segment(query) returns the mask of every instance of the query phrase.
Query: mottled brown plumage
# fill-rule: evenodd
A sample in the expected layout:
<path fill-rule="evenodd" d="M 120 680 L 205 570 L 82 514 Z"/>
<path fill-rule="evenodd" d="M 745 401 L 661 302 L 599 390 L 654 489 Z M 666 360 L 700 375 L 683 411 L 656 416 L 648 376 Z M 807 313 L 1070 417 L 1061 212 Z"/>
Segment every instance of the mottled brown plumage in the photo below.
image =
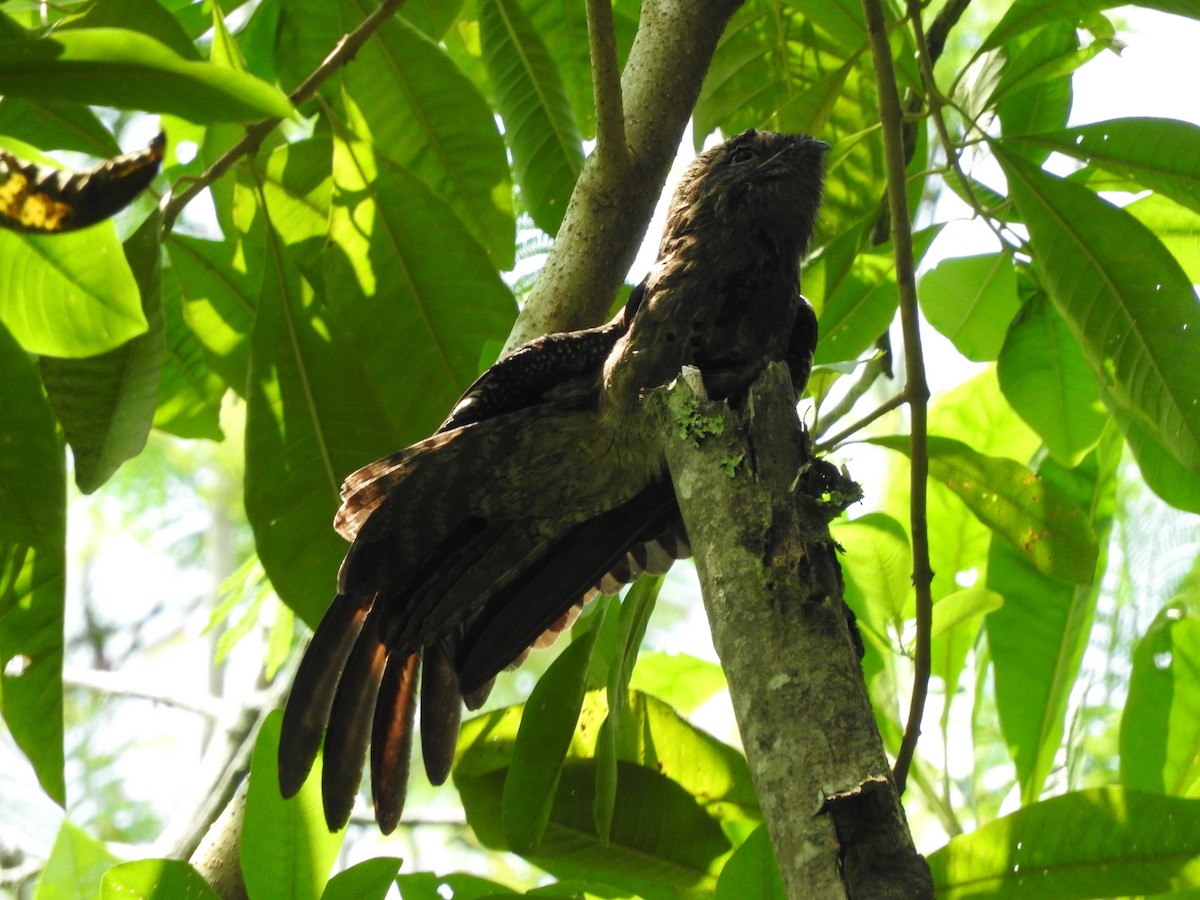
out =
<path fill-rule="evenodd" d="M 690 166 L 673 198 L 656 265 L 615 320 L 600 328 L 539 338 L 495 365 L 470 388 L 434 436 L 353 473 L 346 481 L 335 527 L 352 544 L 339 573 L 337 594 L 302 662 L 286 709 L 280 748 L 281 788 L 290 797 L 304 782 L 325 732 L 324 798 L 327 823 L 337 829 L 349 816 L 369 746 L 376 817 L 385 832 L 395 827 L 402 812 L 420 660 L 423 751 L 429 776 L 437 784 L 449 775 L 463 700 L 472 709 L 484 700 L 495 674 L 518 659 L 545 631 L 564 628 L 574 607 L 598 587 L 608 590 L 646 570 L 661 571 L 688 548 L 645 394 L 673 379 L 684 365 L 698 366 L 711 396 L 737 399 L 770 361 L 787 360 L 798 388 L 807 381 L 816 335 L 816 317 L 799 292 L 799 267 L 819 208 L 826 145 L 809 137 L 750 131 L 704 153 Z"/>

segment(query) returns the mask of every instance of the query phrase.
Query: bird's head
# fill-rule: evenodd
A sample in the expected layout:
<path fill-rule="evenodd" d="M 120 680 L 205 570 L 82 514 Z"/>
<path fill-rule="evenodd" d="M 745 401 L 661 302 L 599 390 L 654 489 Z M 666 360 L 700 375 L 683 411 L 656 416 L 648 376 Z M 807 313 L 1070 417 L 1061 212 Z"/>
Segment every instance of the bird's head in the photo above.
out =
<path fill-rule="evenodd" d="M 717 230 L 726 234 L 745 234 L 759 240 L 768 235 L 772 243 L 802 255 L 806 251 L 820 204 L 824 177 L 824 157 L 830 145 L 809 136 L 748 130 L 702 153 L 688 167 L 674 195 L 669 211 L 662 248 L 675 241 Z"/>

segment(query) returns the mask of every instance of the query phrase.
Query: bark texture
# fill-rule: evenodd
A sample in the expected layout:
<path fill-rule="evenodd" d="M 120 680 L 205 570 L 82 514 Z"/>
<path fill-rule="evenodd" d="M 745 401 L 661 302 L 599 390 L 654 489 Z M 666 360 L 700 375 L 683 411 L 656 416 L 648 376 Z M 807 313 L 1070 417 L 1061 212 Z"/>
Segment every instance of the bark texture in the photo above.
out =
<path fill-rule="evenodd" d="M 812 488 L 812 468 L 787 369 L 774 365 L 752 389 L 744 413 L 705 399 L 686 375 L 667 393 L 665 435 L 668 462 L 695 556 L 715 645 L 727 676 L 741 734 L 788 896 L 798 898 L 932 898 L 929 870 L 914 848 L 862 678 L 857 641 L 843 600 L 841 573 L 827 525 L 838 498 L 821 498 L 822 488 Z"/>

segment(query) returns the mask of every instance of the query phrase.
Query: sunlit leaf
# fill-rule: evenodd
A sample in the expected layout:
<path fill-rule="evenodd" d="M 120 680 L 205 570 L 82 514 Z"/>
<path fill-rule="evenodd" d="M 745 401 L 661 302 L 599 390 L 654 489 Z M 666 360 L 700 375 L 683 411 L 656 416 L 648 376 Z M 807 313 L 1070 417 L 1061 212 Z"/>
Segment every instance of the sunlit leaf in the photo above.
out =
<path fill-rule="evenodd" d="M 1200 759 L 1195 752 L 1200 739 L 1200 619 L 1188 603 L 1177 600 L 1164 607 L 1135 647 L 1128 699 L 1121 721 L 1120 738 L 1121 781 L 1126 787 L 1195 798 L 1200 794 Z"/>
<path fill-rule="evenodd" d="M 1015 274 L 1011 260 L 1006 254 L 994 253 L 977 256 L 960 257 L 943 260 L 923 275 L 920 281 L 918 293 L 922 310 L 931 324 L 952 341 L 957 349 L 965 356 L 976 361 L 995 360 L 1000 351 L 1008 325 L 1020 307 Z"/>
<path fill-rule="evenodd" d="M 118 865 L 109 870 L 104 876 L 99 894 L 100 900 L 218 900 L 219 896 L 190 864 L 182 860 L 164 859 L 145 859 Z"/>
<path fill-rule="evenodd" d="M 1086 515 L 1064 491 L 1013 460 L 980 454 L 961 441 L 931 434 L 928 439 L 929 473 L 951 489 L 970 508 L 977 518 L 1025 556 L 1040 571 L 1078 583 L 1090 583 L 1094 577 L 1098 543 Z M 869 441 L 906 454 L 910 453 L 908 437 L 879 437 Z"/>
<path fill-rule="evenodd" d="M 38 879 L 36 900 L 72 900 L 76 898 L 92 898 L 97 896 L 105 872 L 120 860 L 100 841 L 65 819 L 60 827 L 49 856 Z"/>
<path fill-rule="evenodd" d="M 1063 900 L 1159 893 L 1200 888 L 1200 802 L 1111 787 L 1075 792 L 1036 803 L 951 840 L 949 844 L 928 857 L 937 896 L 949 900 L 968 897 L 1053 898 Z"/>
<path fill-rule="evenodd" d="M 1035 265 L 1051 298 L 1077 338 L 1102 388 L 1106 402 L 1147 429 L 1193 472 L 1200 472 L 1200 369 L 1192 364 L 1194 335 L 1200 332 L 1200 309 L 1194 288 L 1173 258 L 1143 225 L 1082 187 L 1048 175 L 996 147 L 1010 183 L 1009 187 L 1030 231 Z"/>
<path fill-rule="evenodd" d="M 988 615 L 986 624 L 995 676 L 995 694 L 1000 723 L 1016 767 L 1024 803 L 1036 801 L 1059 753 L 1067 706 L 1089 638 L 1100 586 L 1073 584 L 1035 569 L 1030 560 L 1001 541 L 993 541 L 988 563 L 986 586 L 1003 597 L 1004 606 Z M 1120 457 L 1120 436 L 1110 428 L 1108 435 L 1082 464 L 1070 471 L 1049 458 L 1038 469 L 1045 485 L 1057 485 L 1085 510 L 1098 539 L 1097 571 L 1105 570 L 1109 535 L 1116 497 L 1116 472 Z"/>
<path fill-rule="evenodd" d="M 242 872 L 248 893 L 257 900 L 316 900 L 320 897 L 345 835 L 345 830 L 331 834 L 325 822 L 321 801 L 321 759 L 317 759 L 309 778 L 295 797 L 285 800 L 280 795 L 277 762 L 282 711 L 274 711 L 264 722 L 254 747 L 241 839 Z"/>
<path fill-rule="evenodd" d="M 203 62 L 186 60 L 159 42 L 138 32 L 112 28 L 57 31 L 52 37 L 0 43 L 0 93 L 35 100 L 57 100 L 175 114 L 193 121 L 252 121 L 268 117 L 286 117 L 292 113 L 291 105 L 279 90 L 255 78 Z"/>

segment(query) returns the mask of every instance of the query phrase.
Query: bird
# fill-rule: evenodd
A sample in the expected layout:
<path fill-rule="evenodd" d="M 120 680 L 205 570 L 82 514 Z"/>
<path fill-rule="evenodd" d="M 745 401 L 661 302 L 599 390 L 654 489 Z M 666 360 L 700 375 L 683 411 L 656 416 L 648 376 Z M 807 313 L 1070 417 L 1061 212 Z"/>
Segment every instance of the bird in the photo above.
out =
<path fill-rule="evenodd" d="M 290 798 L 306 781 L 323 742 L 322 793 L 326 823 L 336 831 L 348 822 L 369 752 L 375 819 L 385 834 L 397 827 L 403 812 L 419 687 L 423 757 L 431 783 L 441 784 L 450 774 L 463 705 L 473 710 L 483 703 L 496 675 L 568 625 L 585 600 L 690 553 L 662 448 L 659 421 L 647 396 L 689 366 L 699 368 L 708 397 L 738 402 L 770 361 L 786 361 L 798 394 L 807 382 L 817 338 L 817 316 L 800 291 L 800 265 L 810 243 L 821 202 L 827 144 L 810 136 L 748 130 L 701 153 L 685 170 L 671 200 L 655 264 L 611 322 L 597 327 L 537 337 L 493 365 L 467 390 L 432 436 L 358 470 L 345 479 L 334 527 L 351 544 L 338 572 L 336 595 L 301 659 L 284 711 L 278 758 L 281 792 Z"/>

